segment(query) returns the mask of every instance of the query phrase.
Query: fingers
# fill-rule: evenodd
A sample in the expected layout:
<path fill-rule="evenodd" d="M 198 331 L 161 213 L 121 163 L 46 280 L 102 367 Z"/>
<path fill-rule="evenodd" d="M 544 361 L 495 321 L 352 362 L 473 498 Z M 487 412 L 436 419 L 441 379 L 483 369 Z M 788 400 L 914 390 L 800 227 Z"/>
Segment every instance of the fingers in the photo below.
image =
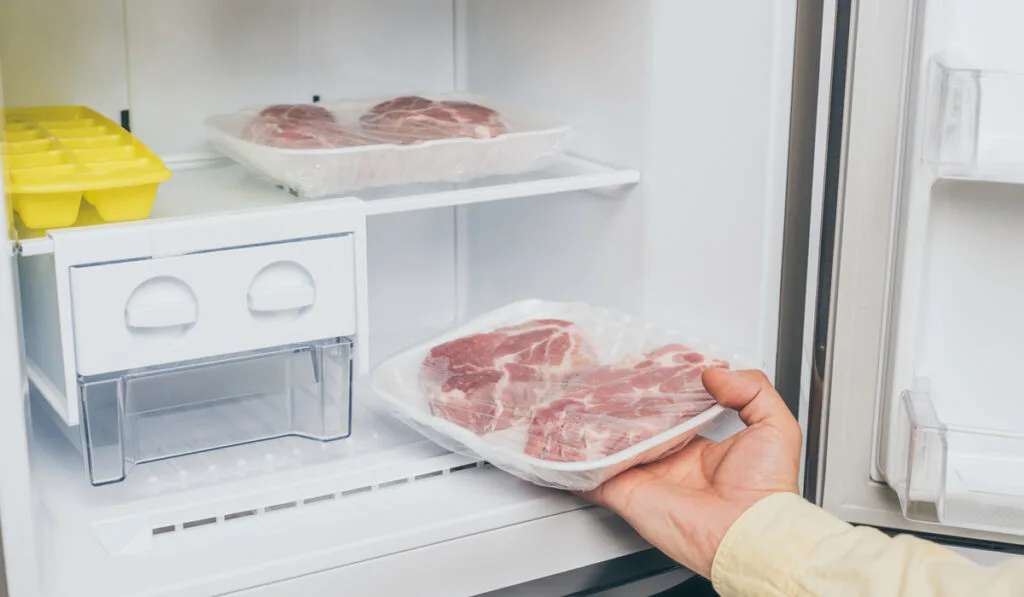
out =
<path fill-rule="evenodd" d="M 759 371 L 733 371 L 718 369 L 705 370 L 702 380 L 707 390 L 722 406 L 738 411 L 743 422 L 749 426 L 768 424 L 789 432 L 796 431 L 799 435 L 799 427 L 782 399 L 764 374 Z"/>
<path fill-rule="evenodd" d="M 626 517 L 628 510 L 628 506 L 637 485 L 646 480 L 643 474 L 635 469 L 626 472 L 611 480 L 594 490 L 587 492 L 576 492 L 576 495 L 594 504 L 605 508 L 621 516 Z"/>

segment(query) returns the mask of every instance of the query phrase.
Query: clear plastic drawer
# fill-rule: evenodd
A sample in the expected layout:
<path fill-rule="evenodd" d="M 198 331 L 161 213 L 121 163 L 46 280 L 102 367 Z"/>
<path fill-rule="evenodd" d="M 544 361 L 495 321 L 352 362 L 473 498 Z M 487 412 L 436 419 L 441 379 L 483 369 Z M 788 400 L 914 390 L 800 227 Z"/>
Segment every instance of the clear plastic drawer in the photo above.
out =
<path fill-rule="evenodd" d="M 909 520 L 998 533 L 1024 534 L 1024 434 L 1009 433 L 1001 430 L 959 427 L 942 420 L 927 390 L 905 392 L 902 396 L 900 429 L 903 436 L 897 444 L 906 451 L 898 456 L 906 464 L 905 474 L 899 474 L 889 482 L 897 491 L 904 514 Z M 927 389 L 928 381 L 921 381 L 920 386 Z"/>
<path fill-rule="evenodd" d="M 343 337 L 329 340 L 113 374 L 79 378 L 82 449 L 92 484 L 98 485 L 121 481 L 133 465 L 231 446 L 287 436 L 299 436 L 321 441 L 343 439 L 350 434 L 351 378 L 351 341 Z"/>

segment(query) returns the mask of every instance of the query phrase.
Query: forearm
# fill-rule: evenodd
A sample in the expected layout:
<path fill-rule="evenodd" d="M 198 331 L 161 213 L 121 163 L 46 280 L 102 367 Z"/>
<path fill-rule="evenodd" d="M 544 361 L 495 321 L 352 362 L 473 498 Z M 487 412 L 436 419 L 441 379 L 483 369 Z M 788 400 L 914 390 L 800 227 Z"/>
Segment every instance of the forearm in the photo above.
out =
<path fill-rule="evenodd" d="M 714 562 L 712 576 L 716 589 L 723 597 L 774 596 L 812 597 L 834 595 L 857 597 L 887 597 L 892 596 L 949 597 L 967 595 L 978 597 L 999 597 L 1019 594 L 1024 584 L 1024 562 L 1010 562 L 999 568 L 981 567 L 938 545 L 908 537 L 891 538 L 873 529 L 852 527 L 793 495 L 775 495 L 752 507 L 726 534 Z"/>

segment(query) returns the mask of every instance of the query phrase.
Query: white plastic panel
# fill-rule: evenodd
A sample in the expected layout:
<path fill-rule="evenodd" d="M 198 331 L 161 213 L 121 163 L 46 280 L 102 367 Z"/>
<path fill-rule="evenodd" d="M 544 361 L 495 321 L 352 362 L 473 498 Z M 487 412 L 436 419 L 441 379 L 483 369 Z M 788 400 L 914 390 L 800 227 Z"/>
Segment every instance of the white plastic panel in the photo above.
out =
<path fill-rule="evenodd" d="M 311 31 L 310 52 L 314 92 L 325 99 L 371 97 L 420 91 L 446 92 L 454 90 L 453 15 L 453 0 L 309 0 L 311 16 Z"/>
<path fill-rule="evenodd" d="M 453 83 L 452 0 L 366 2 L 361 0 L 230 0 L 215 2 L 196 0 L 169 3 L 158 0 L 133 0 L 126 5 L 133 131 L 157 153 L 199 150 L 207 146 L 203 120 L 209 115 L 228 113 L 247 106 L 281 102 L 311 102 L 316 95 L 325 99 L 370 96 L 419 90 L 451 92 Z"/>
<path fill-rule="evenodd" d="M 1015 371 L 1020 365 L 1020 338 L 1024 338 L 1024 320 L 1019 313 L 1024 300 L 1024 281 L 1009 273 L 1024 257 L 1024 191 L 1011 185 L 946 182 L 934 187 L 930 222 L 930 241 L 927 247 L 926 276 L 920 308 L 923 320 L 918 345 L 916 373 L 920 376 L 931 378 L 933 400 L 942 420 L 961 426 L 1008 431 L 1023 431 L 1024 403 L 1018 395 Z"/>
<path fill-rule="evenodd" d="M 378 216 L 368 219 L 369 296 L 373 306 L 370 322 L 376 338 L 372 357 L 374 364 L 416 342 L 424 339 L 453 322 L 455 318 L 454 220 L 452 208 Z"/>
<path fill-rule="evenodd" d="M 353 237 L 349 235 L 315 240 L 283 243 L 107 265 L 71 268 L 71 290 L 77 374 L 94 375 L 339 336 L 347 336 L 356 333 Z"/>
<path fill-rule="evenodd" d="M 941 50 L 955 58 L 991 70 L 1024 72 L 1024 45 L 1020 40 L 1018 24 L 1024 17 L 1024 6 L 1013 0 L 928 0 L 927 7 L 931 21 L 928 26 L 941 42 Z"/>
<path fill-rule="evenodd" d="M 157 153 L 196 150 L 205 144 L 203 119 L 209 115 L 229 112 L 248 105 L 279 102 L 309 102 L 312 98 L 310 51 L 309 5 L 307 1 L 277 0 L 185 0 L 170 2 L 159 0 L 134 0 L 125 3 L 125 26 L 128 37 L 131 101 L 133 132 Z"/>
<path fill-rule="evenodd" d="M 532 108 L 575 127 L 577 134 L 571 145 L 572 153 L 600 162 L 634 168 L 643 167 L 649 112 L 649 46 L 636 40 L 650 39 L 651 3 L 626 0 L 527 0 L 523 1 L 475 0 L 461 4 L 466 12 L 466 43 L 460 56 L 466 66 L 465 81 L 468 90 Z M 644 286 L 643 210 L 645 194 L 641 188 L 617 192 L 612 200 L 577 192 L 554 200 L 544 196 L 517 202 L 469 207 L 464 221 L 465 243 L 461 246 L 465 267 L 466 315 L 480 313 L 518 299 L 541 297 L 553 300 L 580 300 L 633 312 L 642 311 Z"/>
<path fill-rule="evenodd" d="M 644 222 L 645 310 L 651 318 L 696 326 L 704 335 L 757 355 L 770 375 L 774 367 L 777 341 L 796 14 L 796 0 L 743 0 L 739 2 L 684 2 L 661 0 L 653 2 L 650 133 L 644 170 L 648 200 Z"/>
<path fill-rule="evenodd" d="M 121 110 L 128 108 L 128 85 L 126 51 L 122 0 L 5 0 L 0 6 L 0 52 L 4 65 L 6 107 L 20 107 L 40 105 L 87 105 L 119 123 Z"/>
<path fill-rule="evenodd" d="M 556 203 L 541 198 L 510 205 L 474 206 L 468 210 L 468 311 L 477 313 L 514 299 L 532 296 L 587 301 L 643 313 L 653 320 L 697 327 L 704 336 L 742 347 L 771 367 L 775 359 L 796 2 L 789 0 L 715 3 L 609 0 L 525 1 L 477 0 L 468 3 L 468 89 L 530 106 L 575 125 L 580 132 L 571 150 L 578 155 L 643 171 L 643 183 L 622 202 L 604 202 L 573 195 Z"/>

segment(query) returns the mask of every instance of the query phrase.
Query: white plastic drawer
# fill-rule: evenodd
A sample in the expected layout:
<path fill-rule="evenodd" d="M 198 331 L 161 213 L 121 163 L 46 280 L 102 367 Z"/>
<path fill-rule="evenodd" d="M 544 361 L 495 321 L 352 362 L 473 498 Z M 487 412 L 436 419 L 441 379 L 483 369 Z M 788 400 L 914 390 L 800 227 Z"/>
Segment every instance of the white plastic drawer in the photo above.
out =
<path fill-rule="evenodd" d="M 348 235 L 309 240 L 263 245 L 164 258 L 71 268 L 71 297 L 76 360 L 78 375 L 95 375 L 321 339 L 353 335 L 356 330 L 353 239 Z"/>

